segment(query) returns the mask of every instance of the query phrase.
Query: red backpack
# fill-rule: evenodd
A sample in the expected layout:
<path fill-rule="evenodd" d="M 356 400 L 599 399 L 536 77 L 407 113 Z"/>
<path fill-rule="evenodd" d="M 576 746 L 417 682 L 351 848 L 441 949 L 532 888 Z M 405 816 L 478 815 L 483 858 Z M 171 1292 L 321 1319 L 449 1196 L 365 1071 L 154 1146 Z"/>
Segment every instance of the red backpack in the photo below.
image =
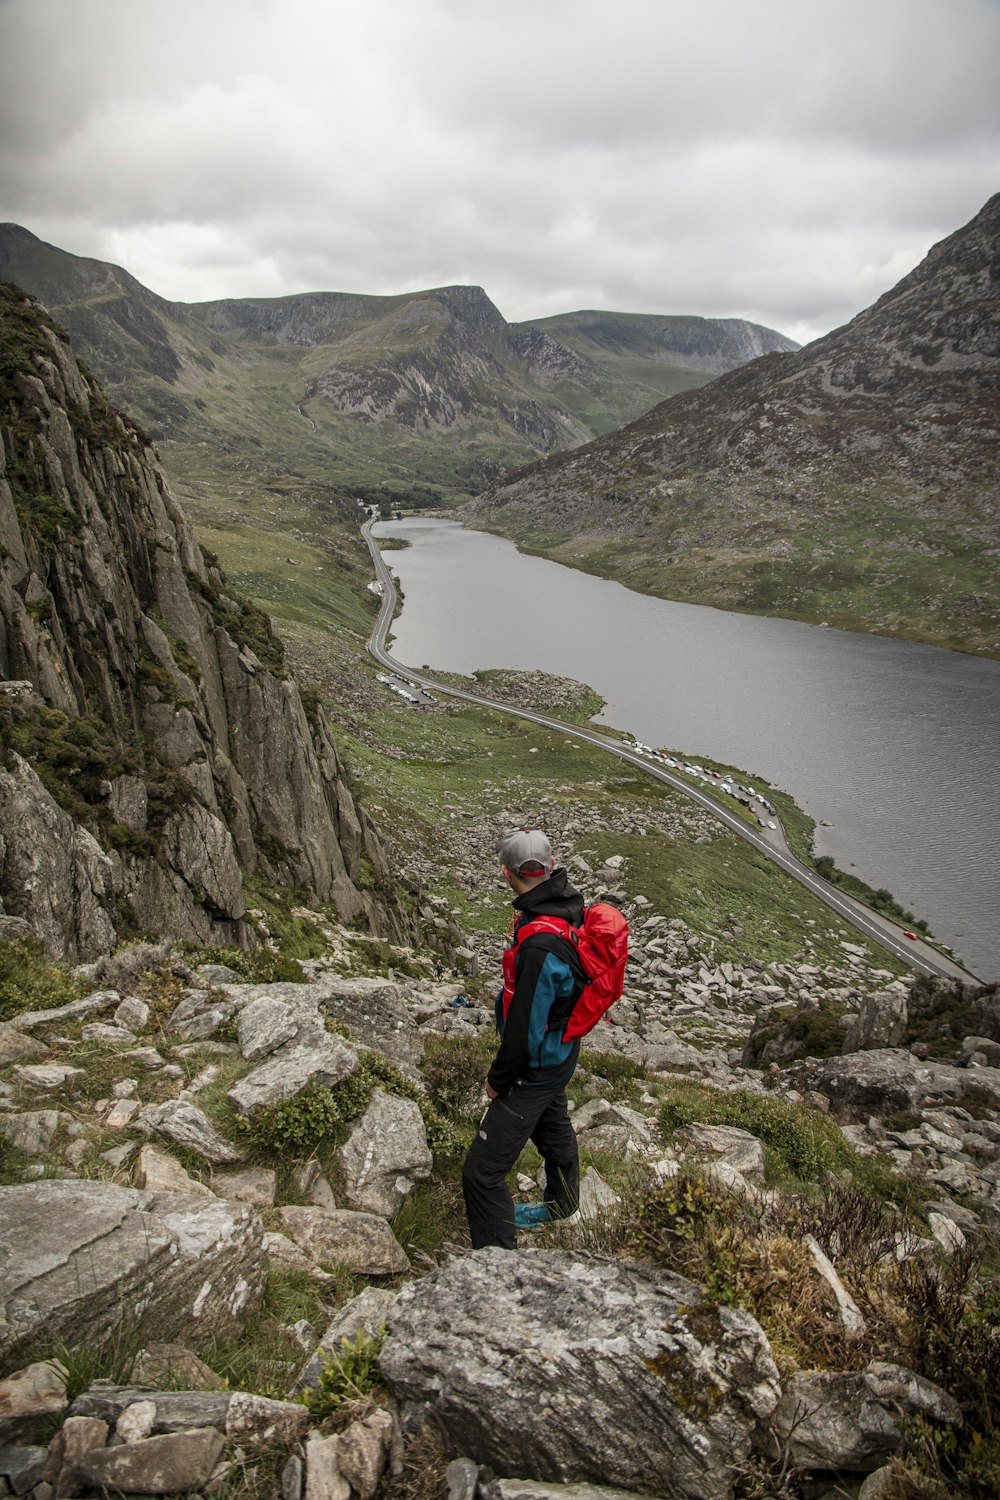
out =
<path fill-rule="evenodd" d="M 504 985 L 503 1010 L 505 1017 L 513 997 L 516 978 L 517 951 L 521 942 L 537 933 L 548 932 L 570 942 L 576 951 L 585 979 L 584 988 L 575 1002 L 563 1033 L 565 1041 L 588 1035 L 623 992 L 624 977 L 628 954 L 628 924 L 621 912 L 609 904 L 598 902 L 584 910 L 583 924 L 577 928 L 559 916 L 545 915 L 522 923 L 516 930 L 502 960 Z"/>

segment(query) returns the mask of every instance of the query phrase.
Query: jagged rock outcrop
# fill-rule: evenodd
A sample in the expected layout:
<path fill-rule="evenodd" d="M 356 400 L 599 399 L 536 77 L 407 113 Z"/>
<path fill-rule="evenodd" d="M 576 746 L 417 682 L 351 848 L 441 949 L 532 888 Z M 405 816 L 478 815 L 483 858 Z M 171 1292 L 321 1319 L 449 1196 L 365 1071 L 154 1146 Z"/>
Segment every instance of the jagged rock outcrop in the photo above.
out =
<path fill-rule="evenodd" d="M 113 410 L 41 309 L 11 287 L 0 300 L 0 648 L 2 759 L 0 766 L 0 912 L 28 920 L 58 956 L 89 958 L 112 947 L 124 911 L 140 929 L 200 941 L 251 943 L 241 871 L 302 887 L 317 901 L 334 902 L 342 921 L 365 920 L 382 935 L 399 935 L 407 928 L 398 911 L 358 886 L 362 860 L 384 874 L 387 862 L 371 823 L 355 805 L 322 715 L 307 716 L 296 682 L 284 674 L 282 647 L 263 612 L 227 593 L 226 579 L 202 549 L 142 434 Z"/>

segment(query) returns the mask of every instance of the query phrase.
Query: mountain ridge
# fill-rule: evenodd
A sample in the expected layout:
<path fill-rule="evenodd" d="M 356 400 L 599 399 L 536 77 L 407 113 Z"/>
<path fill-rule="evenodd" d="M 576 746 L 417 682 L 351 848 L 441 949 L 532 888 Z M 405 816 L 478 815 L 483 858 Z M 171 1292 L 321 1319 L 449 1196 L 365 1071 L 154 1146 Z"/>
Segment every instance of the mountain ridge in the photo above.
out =
<path fill-rule="evenodd" d="M 189 303 L 161 299 L 120 267 L 72 255 L 39 240 L 20 225 L 0 225 L 0 275 L 42 300 L 65 324 L 116 400 L 134 409 L 158 442 L 218 441 L 269 431 L 264 407 L 237 429 L 225 415 L 227 388 L 249 369 L 271 378 L 279 371 L 286 387 L 285 410 L 316 401 L 310 417 L 336 447 L 356 445 L 356 426 L 379 422 L 383 444 L 395 423 L 404 429 L 380 466 L 441 487 L 443 499 L 481 487 L 483 474 L 580 442 L 644 408 L 661 393 L 659 369 L 649 383 L 623 367 L 603 366 L 563 344 L 539 323 L 509 324 L 481 286 L 452 285 L 385 296 L 324 291 L 269 298 L 228 298 Z M 343 460 L 326 452 L 323 475 L 349 487 L 388 476 L 357 452 Z M 462 430 L 464 452 L 429 457 L 407 440 L 410 431 Z M 700 326 L 716 364 L 728 367 L 741 356 L 737 339 L 720 355 L 718 332 L 709 320 L 685 319 L 689 340 Z M 707 377 L 688 363 L 676 377 L 684 384 Z M 437 379 L 448 389 L 447 399 L 439 404 L 425 387 Z M 669 364 L 669 347 L 661 340 L 655 364 Z"/>
<path fill-rule="evenodd" d="M 620 431 L 532 465 L 462 508 L 470 520 L 567 561 L 663 596 L 905 635 L 997 654 L 1000 607 L 993 558 L 1000 554 L 995 460 L 1000 408 L 1000 300 L 1000 194 L 967 225 L 934 248 L 922 264 L 853 321 L 797 352 L 768 354 L 694 391 L 675 395 Z"/>

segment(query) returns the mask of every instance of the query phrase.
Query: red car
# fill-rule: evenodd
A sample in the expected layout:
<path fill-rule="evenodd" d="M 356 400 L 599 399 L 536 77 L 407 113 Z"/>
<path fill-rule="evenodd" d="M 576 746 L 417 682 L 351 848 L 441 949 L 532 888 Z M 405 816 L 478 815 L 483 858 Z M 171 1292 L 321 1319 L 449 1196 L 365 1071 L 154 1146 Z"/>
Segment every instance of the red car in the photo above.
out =
<path fill-rule="evenodd" d="M 917 934 L 910 930 L 903 930 L 903 936 L 909 939 L 913 940 L 917 940 Z"/>

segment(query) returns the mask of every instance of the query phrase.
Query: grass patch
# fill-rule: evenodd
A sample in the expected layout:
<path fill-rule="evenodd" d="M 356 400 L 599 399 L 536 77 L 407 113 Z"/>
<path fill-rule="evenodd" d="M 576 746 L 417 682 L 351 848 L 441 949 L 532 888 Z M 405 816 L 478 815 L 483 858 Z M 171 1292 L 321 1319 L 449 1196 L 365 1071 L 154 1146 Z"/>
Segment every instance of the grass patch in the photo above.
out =
<path fill-rule="evenodd" d="M 828 1117 L 776 1094 L 758 1094 L 745 1090 L 721 1091 L 695 1081 L 672 1081 L 666 1084 L 658 1120 L 665 1140 L 676 1129 L 695 1124 L 725 1125 L 749 1131 L 764 1144 L 768 1180 L 784 1184 L 817 1184 L 829 1173 L 849 1176 L 889 1200 L 907 1208 L 920 1200 L 916 1184 L 896 1173 L 882 1157 L 862 1157 L 848 1142 L 837 1124 Z"/>
<path fill-rule="evenodd" d="M 302 1317 L 319 1327 L 329 1319 L 330 1310 L 307 1273 L 270 1266 L 269 1270 L 261 1309 L 239 1338 L 231 1342 L 218 1341 L 202 1356 L 209 1367 L 224 1380 L 230 1389 L 247 1391 L 279 1400 L 287 1400 L 287 1393 L 307 1356 L 288 1326 Z"/>
<path fill-rule="evenodd" d="M 68 968 L 48 959 L 40 942 L 32 939 L 0 940 L 0 1020 L 8 1020 L 25 1010 L 52 1009 L 71 1002 L 87 993 L 89 989 L 82 980 L 72 975 Z"/>

